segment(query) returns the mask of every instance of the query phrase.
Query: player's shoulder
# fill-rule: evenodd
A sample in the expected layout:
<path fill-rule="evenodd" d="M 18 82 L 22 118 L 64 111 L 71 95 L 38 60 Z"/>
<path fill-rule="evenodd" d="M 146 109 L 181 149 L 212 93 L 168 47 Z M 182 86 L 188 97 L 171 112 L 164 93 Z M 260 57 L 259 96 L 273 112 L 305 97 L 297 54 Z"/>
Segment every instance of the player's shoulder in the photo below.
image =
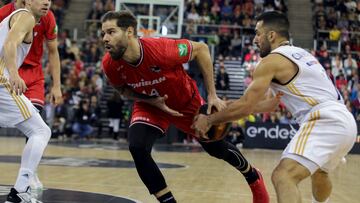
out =
<path fill-rule="evenodd" d="M 176 40 L 168 38 L 162 37 L 154 37 L 152 38 L 140 38 L 140 41 L 146 46 L 158 46 L 173 42 Z"/>

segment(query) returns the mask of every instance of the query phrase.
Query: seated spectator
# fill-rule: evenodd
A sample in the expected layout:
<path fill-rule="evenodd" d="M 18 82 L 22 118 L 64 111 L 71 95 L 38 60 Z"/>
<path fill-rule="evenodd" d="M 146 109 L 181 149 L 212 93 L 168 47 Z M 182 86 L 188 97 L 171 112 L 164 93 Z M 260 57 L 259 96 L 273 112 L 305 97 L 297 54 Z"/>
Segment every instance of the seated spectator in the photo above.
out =
<path fill-rule="evenodd" d="M 244 133 L 242 129 L 239 125 L 237 121 L 233 121 L 235 122 L 232 122 L 232 125 L 230 129 L 226 138 L 226 140 L 230 142 L 231 143 L 236 146 L 238 144 L 243 142 L 244 138 L 245 138 Z"/>
<path fill-rule="evenodd" d="M 338 53 L 334 56 L 336 57 L 332 57 L 331 62 L 331 68 L 332 66 L 331 70 L 332 74 L 335 78 L 337 78 L 341 71 L 342 73 L 344 72 L 343 67 L 343 62 L 340 54 Z"/>
<path fill-rule="evenodd" d="M 73 139 L 85 138 L 89 139 L 93 130 L 92 126 L 91 125 L 91 113 L 89 103 L 87 100 L 81 100 L 79 104 L 79 109 L 77 109 L 77 110 L 74 117 L 75 121 L 72 127 L 73 132 L 78 135 Z"/>
<path fill-rule="evenodd" d="M 228 90 L 229 88 L 229 77 L 226 71 L 224 66 L 220 66 L 216 79 L 216 89 L 221 90 Z"/>
<path fill-rule="evenodd" d="M 339 74 L 339 76 L 336 80 L 336 85 L 337 89 L 341 90 L 342 88 L 347 87 L 347 81 L 344 76 L 344 74 Z"/>
<path fill-rule="evenodd" d="M 92 95 L 90 98 L 90 111 L 91 115 L 90 120 L 92 126 L 96 126 L 98 128 L 96 137 L 97 136 L 99 138 L 101 137 L 102 131 L 101 113 L 101 108 L 96 95 Z"/>

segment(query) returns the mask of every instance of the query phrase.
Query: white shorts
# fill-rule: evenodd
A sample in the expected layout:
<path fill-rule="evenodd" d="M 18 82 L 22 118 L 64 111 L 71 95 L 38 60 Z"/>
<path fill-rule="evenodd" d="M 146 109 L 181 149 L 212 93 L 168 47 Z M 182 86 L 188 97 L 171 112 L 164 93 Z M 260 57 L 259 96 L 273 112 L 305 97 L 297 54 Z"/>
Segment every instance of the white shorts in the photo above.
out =
<path fill-rule="evenodd" d="M 19 96 L 14 93 L 10 93 L 10 85 L 4 77 L 0 76 L 0 127 L 15 127 L 15 125 L 21 122 L 30 118 L 34 113 L 38 113 L 38 111 L 32 104 L 28 98 L 23 95 Z"/>
<path fill-rule="evenodd" d="M 332 102 L 326 102 L 326 104 L 320 104 L 314 107 L 312 111 L 305 116 L 304 121 L 300 126 L 298 131 L 287 146 L 282 155 L 282 158 L 289 158 L 295 160 L 306 167 L 312 174 L 319 168 L 327 172 L 334 169 L 340 161 L 352 148 L 355 142 L 357 134 L 357 128 L 355 120 L 352 114 L 348 111 L 344 105 Z"/>

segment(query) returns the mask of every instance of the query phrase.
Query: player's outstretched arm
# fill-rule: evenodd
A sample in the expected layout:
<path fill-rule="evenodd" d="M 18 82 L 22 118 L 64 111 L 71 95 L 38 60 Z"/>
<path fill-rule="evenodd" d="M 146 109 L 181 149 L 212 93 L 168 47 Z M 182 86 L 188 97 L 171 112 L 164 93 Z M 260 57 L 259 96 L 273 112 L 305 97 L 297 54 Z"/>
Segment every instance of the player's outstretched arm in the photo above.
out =
<path fill-rule="evenodd" d="M 35 24 L 35 19 L 31 13 L 24 11 L 20 11 L 12 16 L 10 23 L 10 29 L 6 38 L 3 49 L 4 53 L 4 57 L 5 65 L 9 72 L 9 78 L 12 89 L 14 91 L 18 94 L 21 94 L 26 91 L 26 86 L 24 82 L 20 77 L 18 73 L 17 64 L 16 66 L 17 60 L 17 48 L 24 40 L 27 34 L 31 32 Z"/>
<path fill-rule="evenodd" d="M 271 82 L 275 74 L 276 66 L 263 60 L 256 68 L 253 76 L 253 80 L 241 98 L 233 102 L 222 111 L 211 114 L 207 116 L 200 114 L 194 122 L 192 126 L 200 136 L 204 136 L 211 125 L 237 120 L 254 112 L 256 105 L 260 102 L 258 98 L 263 98 L 263 97 L 269 88 Z"/>
<path fill-rule="evenodd" d="M 121 95 L 129 99 L 141 102 L 144 102 L 154 106 L 167 113 L 173 116 L 184 116 L 181 113 L 168 107 L 165 102 L 166 101 L 168 97 L 167 95 L 161 96 L 150 96 L 148 95 L 135 92 L 131 87 L 125 85 L 123 86 L 119 87 L 114 87 Z"/>
<path fill-rule="evenodd" d="M 211 108 L 214 107 L 219 111 L 225 108 L 226 107 L 226 103 L 218 98 L 215 87 L 214 79 L 213 66 L 208 46 L 204 43 L 191 41 L 191 42 L 193 49 L 191 59 L 197 60 L 196 61 L 204 78 L 204 82 L 208 95 L 208 108 L 207 113 L 211 113 Z"/>

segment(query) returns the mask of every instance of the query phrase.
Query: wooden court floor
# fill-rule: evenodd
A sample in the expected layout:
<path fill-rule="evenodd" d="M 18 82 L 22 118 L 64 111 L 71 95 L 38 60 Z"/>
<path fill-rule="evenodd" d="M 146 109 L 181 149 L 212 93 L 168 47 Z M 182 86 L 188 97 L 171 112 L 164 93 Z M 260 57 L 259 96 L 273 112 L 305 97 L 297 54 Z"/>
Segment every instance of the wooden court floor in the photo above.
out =
<path fill-rule="evenodd" d="M 251 203 L 252 195 L 243 177 L 235 170 L 224 162 L 212 158 L 203 152 L 167 152 L 153 151 L 153 157 L 157 162 L 182 165 L 186 167 L 178 168 L 162 169 L 167 181 L 179 203 Z M 52 188 L 100 193 L 126 197 L 145 203 L 154 203 L 158 202 L 148 192 L 138 177 L 135 168 L 90 167 L 76 166 L 58 166 L 42 164 L 39 168 L 39 176 L 46 188 Z M 330 203 L 353 203 L 360 202 L 360 155 L 348 155 L 346 164 L 342 164 L 332 173 L 333 191 Z M 46 150 L 45 157 L 60 157 L 94 159 L 103 159 L 131 161 L 131 156 L 127 150 L 121 150 L 65 147 L 50 144 Z M 271 196 L 271 202 L 276 202 L 275 193 L 270 178 L 272 170 L 278 162 L 281 151 L 263 150 L 255 150 L 241 149 L 242 153 L 251 161 L 253 165 L 259 168 L 262 172 Z M 24 145 L 24 138 L 0 137 L 0 156 L 20 156 Z M 14 184 L 19 164 L 0 162 L 0 185 L 10 185 Z M 311 202 L 311 186 L 308 180 L 300 184 L 303 202 Z"/>

